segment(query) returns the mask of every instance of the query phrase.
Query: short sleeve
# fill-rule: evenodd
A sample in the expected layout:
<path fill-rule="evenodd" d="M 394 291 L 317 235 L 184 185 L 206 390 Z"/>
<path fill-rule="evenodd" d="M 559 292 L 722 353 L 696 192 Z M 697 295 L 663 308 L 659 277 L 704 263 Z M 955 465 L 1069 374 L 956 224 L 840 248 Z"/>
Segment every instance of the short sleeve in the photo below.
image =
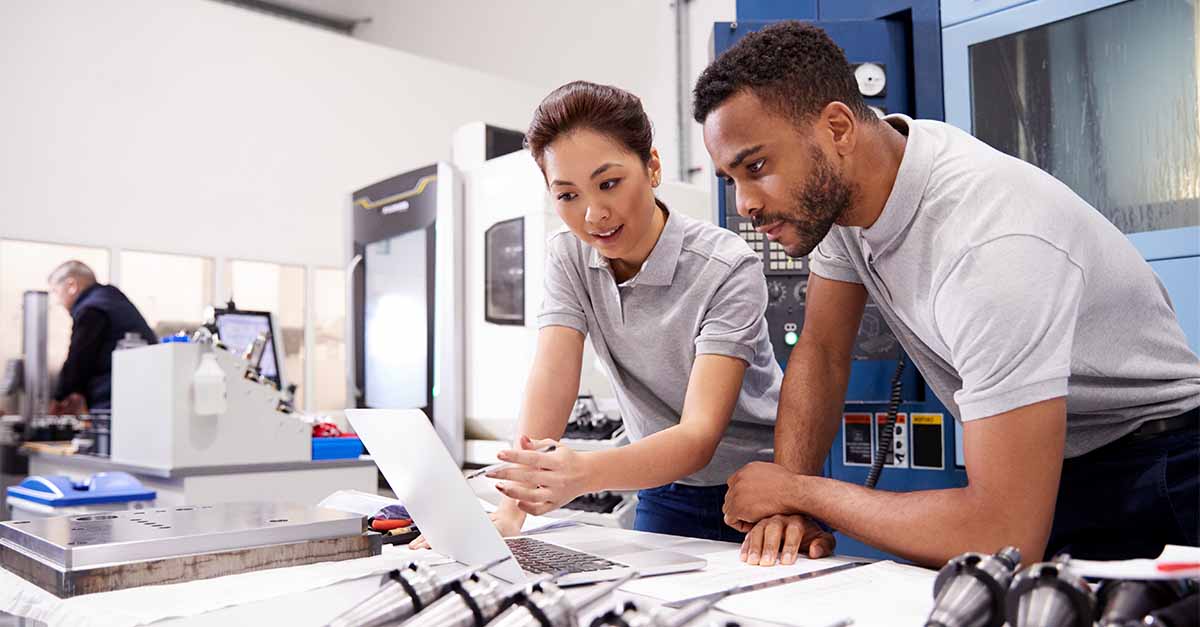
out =
<path fill-rule="evenodd" d="M 810 255 L 810 271 L 826 279 L 859 284 L 863 282 L 853 264 L 838 227 L 835 226 Z"/>
<path fill-rule="evenodd" d="M 545 264 L 544 297 L 541 310 L 538 317 L 538 327 L 561 326 L 577 330 L 586 336 L 588 331 L 587 320 L 581 301 L 580 292 L 583 288 L 577 272 L 573 277 L 567 266 L 568 260 L 563 259 L 562 253 L 551 246 L 547 252 Z"/>
<path fill-rule="evenodd" d="M 761 262 L 757 257 L 745 256 L 730 272 L 715 292 L 704 315 L 699 334 L 695 341 L 697 355 L 706 354 L 723 355 L 740 359 L 750 364 L 755 363 L 755 353 L 762 336 L 766 331 L 764 318 L 767 302 L 767 290 Z"/>
<path fill-rule="evenodd" d="M 1083 271 L 1061 250 L 1034 236 L 1016 235 L 996 239 L 971 249 L 960 259 L 937 288 L 932 303 L 937 331 L 949 349 L 952 363 L 962 380 L 962 388 L 954 395 L 964 421 L 993 416 L 1031 404 L 1067 395 L 1074 335 L 1084 284 Z"/>

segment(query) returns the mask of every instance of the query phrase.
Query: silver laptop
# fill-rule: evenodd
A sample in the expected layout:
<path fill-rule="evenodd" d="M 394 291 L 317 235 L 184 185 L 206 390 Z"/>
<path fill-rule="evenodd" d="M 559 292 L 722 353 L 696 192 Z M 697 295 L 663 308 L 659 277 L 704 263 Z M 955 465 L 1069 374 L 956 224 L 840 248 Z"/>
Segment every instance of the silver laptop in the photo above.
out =
<path fill-rule="evenodd" d="M 627 542 L 607 549 L 580 551 L 532 537 L 502 538 L 423 412 L 416 410 L 378 410 L 346 409 L 349 421 L 390 485 L 434 550 L 465 564 L 476 565 L 490 563 L 507 556 L 516 558 L 493 568 L 490 573 L 511 583 L 525 582 L 529 577 L 547 573 L 564 573 L 555 581 L 560 585 L 572 585 L 617 579 L 633 570 L 645 576 L 697 570 L 706 567 L 705 559 Z"/>

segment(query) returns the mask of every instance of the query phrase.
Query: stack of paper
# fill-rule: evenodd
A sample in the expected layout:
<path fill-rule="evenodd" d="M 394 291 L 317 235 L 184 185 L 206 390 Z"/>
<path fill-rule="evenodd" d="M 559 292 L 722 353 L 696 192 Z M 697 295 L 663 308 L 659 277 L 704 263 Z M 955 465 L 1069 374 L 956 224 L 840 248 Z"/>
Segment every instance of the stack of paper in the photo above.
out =
<path fill-rule="evenodd" d="M 933 585 L 937 574 L 933 571 L 884 561 L 802 581 L 729 597 L 718 604 L 719 609 L 738 615 L 761 620 L 806 627 L 824 627 L 845 619 L 852 619 L 854 627 L 889 627 L 924 624 L 933 605 Z"/>
<path fill-rule="evenodd" d="M 757 583 L 835 567 L 855 560 L 837 557 L 814 560 L 800 558 L 794 565 L 765 567 L 747 565 L 739 559 L 740 549 L 736 547 L 699 555 L 708 562 L 704 570 L 659 577 L 651 577 L 634 580 L 621 587 L 621 591 L 650 597 L 667 603 L 723 591 L 739 586 Z"/>

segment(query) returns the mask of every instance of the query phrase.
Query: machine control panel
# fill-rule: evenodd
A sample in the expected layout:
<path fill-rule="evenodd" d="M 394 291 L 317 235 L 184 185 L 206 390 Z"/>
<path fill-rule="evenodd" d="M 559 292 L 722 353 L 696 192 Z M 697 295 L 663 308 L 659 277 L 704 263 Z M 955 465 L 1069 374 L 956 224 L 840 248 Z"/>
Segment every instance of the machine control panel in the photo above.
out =
<path fill-rule="evenodd" d="M 782 246 L 767 239 L 764 234 L 755 231 L 751 220 L 735 214 L 726 216 L 727 226 L 736 233 L 762 258 L 764 274 L 767 282 L 768 301 L 766 315 L 770 337 L 777 361 L 785 365 L 792 348 L 797 343 L 803 322 L 809 270 L 809 261 L 807 257 L 797 258 L 788 257 Z M 732 198 L 727 206 L 733 207 Z"/>
<path fill-rule="evenodd" d="M 765 235 L 756 231 L 751 220 L 738 216 L 727 216 L 727 225 L 736 233 L 757 253 L 763 258 L 764 270 L 766 275 L 779 274 L 808 274 L 808 257 L 794 258 L 789 257 L 781 245 L 767 239 Z"/>

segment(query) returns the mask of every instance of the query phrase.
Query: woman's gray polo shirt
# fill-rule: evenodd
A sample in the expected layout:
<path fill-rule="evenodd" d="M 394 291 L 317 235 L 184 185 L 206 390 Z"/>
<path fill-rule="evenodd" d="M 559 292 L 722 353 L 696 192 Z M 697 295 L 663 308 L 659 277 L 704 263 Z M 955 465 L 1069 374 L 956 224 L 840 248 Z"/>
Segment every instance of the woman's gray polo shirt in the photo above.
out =
<path fill-rule="evenodd" d="M 730 424 L 708 466 L 678 482 L 698 486 L 723 485 L 734 471 L 752 461 L 770 461 L 773 456 L 773 434 L 782 375 L 771 346 L 764 316 L 768 298 L 760 257 L 731 231 L 670 212 L 657 244 L 637 275 L 618 286 L 606 259 L 566 230 L 551 236 L 547 247 L 545 296 L 538 327 L 564 326 L 588 335 L 613 384 L 627 432 L 633 442 L 679 423 L 694 358 L 701 354 L 725 355 L 743 360 L 748 366 Z"/>

